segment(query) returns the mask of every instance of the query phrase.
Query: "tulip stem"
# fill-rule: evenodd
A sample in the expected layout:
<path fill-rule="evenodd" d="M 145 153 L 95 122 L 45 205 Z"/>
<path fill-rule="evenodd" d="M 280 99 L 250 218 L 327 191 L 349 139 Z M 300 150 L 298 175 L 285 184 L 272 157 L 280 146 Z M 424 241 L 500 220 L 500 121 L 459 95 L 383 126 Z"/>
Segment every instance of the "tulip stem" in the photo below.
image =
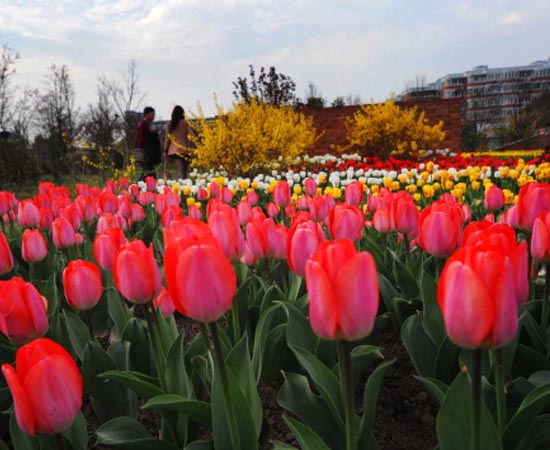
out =
<path fill-rule="evenodd" d="M 544 264 L 545 272 L 545 278 L 544 295 L 542 305 L 541 328 L 542 336 L 546 336 L 548 325 L 549 306 L 550 288 L 550 264 Z"/>
<path fill-rule="evenodd" d="M 228 425 L 232 447 L 233 450 L 241 450 L 236 419 L 234 410 L 231 401 L 229 387 L 225 362 L 220 341 L 216 322 L 214 322 L 209 324 L 213 344 L 214 356 L 216 363 L 220 375 L 226 413 L 228 420 Z"/>
<path fill-rule="evenodd" d="M 481 403 L 481 364 L 482 350 L 478 349 L 473 351 L 473 363 L 471 380 L 472 382 L 472 405 L 471 428 L 471 450 L 480 450 L 480 431 Z"/>
<path fill-rule="evenodd" d="M 66 445 L 65 440 L 62 435 L 61 433 L 55 433 L 55 437 L 58 450 L 66 450 Z"/>
<path fill-rule="evenodd" d="M 345 340 L 340 340 L 338 343 L 338 351 L 340 375 L 342 386 L 342 392 L 344 400 L 345 410 L 346 434 L 346 450 L 356 450 L 357 446 L 355 428 L 355 417 L 354 408 L 351 363 L 351 354 L 349 345 Z"/>
<path fill-rule="evenodd" d="M 494 350 L 495 358 L 495 382 L 497 406 L 497 420 L 499 432 L 502 434 L 506 423 L 506 405 L 505 396 L 504 373 L 503 351 L 500 347 Z"/>

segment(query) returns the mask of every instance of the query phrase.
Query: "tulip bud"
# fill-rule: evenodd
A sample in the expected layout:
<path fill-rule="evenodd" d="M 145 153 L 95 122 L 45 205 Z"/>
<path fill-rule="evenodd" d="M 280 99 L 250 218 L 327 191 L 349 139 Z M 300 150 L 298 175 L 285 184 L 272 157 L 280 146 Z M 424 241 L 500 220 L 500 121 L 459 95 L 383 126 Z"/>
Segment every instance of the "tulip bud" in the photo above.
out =
<path fill-rule="evenodd" d="M 28 229 L 23 232 L 22 239 L 22 244 L 21 251 L 23 260 L 30 263 L 36 263 L 42 261 L 47 256 L 48 250 L 46 241 L 41 232 L 37 229 Z"/>
<path fill-rule="evenodd" d="M 92 262 L 81 260 L 71 260 L 63 272 L 62 279 L 65 297 L 71 307 L 78 310 L 88 310 L 94 307 L 100 300 L 103 290 L 101 275 L 100 270 Z"/>

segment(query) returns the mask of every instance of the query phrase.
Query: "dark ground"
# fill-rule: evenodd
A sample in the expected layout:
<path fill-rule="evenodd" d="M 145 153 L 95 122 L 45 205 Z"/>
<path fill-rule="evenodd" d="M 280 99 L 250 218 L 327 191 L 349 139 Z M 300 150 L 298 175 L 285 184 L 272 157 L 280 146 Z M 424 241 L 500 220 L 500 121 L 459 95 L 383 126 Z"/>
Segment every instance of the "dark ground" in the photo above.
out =
<path fill-rule="evenodd" d="M 379 393 L 374 430 L 379 450 L 433 450 L 437 442 L 435 431 L 435 416 L 437 412 L 436 404 L 423 387 L 422 383 L 414 378 L 415 372 L 398 333 L 388 320 L 381 333 L 378 344 L 387 360 L 395 358 L 396 361 L 387 371 Z M 273 449 L 272 440 L 278 440 L 299 447 L 282 418 L 283 411 L 276 402 L 277 388 L 266 383 L 259 388 L 264 410 L 264 416 L 269 425 L 268 439 L 262 443 L 261 450 Z M 154 435 L 158 434 L 159 419 L 153 411 L 143 411 L 139 421 Z M 83 408 L 91 436 L 98 425 L 89 404 L 85 404 Z M 199 331 L 198 327 L 190 320 L 181 317 L 177 322 L 191 335 Z M 362 404 L 362 387 L 356 391 L 356 405 Z M 96 450 L 103 450 L 103 447 L 95 446 Z M 90 442 L 95 440 L 92 435 Z"/>

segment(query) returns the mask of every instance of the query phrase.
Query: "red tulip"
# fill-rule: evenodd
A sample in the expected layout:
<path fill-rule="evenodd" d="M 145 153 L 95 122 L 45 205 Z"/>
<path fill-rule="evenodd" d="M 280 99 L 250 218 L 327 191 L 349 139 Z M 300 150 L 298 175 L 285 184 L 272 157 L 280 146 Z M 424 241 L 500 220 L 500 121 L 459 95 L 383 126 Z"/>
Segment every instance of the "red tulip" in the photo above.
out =
<path fill-rule="evenodd" d="M 531 240 L 531 254 L 534 260 L 538 261 L 545 264 L 550 264 L 550 213 L 542 213 L 540 217 L 536 218 L 533 224 Z"/>
<path fill-rule="evenodd" d="M 114 214 L 116 213 L 119 207 L 119 201 L 117 196 L 113 193 L 109 191 L 103 191 L 99 198 L 99 204 L 102 211 Z"/>
<path fill-rule="evenodd" d="M 314 196 L 316 193 L 318 185 L 317 184 L 314 180 L 310 178 L 306 178 L 304 181 L 304 188 L 306 195 L 310 196 Z"/>
<path fill-rule="evenodd" d="M 121 196 L 118 200 L 119 206 L 118 204 L 118 209 L 117 213 L 126 218 L 127 218 L 131 217 L 132 213 L 132 208 L 131 210 L 132 203 L 130 197 L 125 195 L 126 196 Z"/>
<path fill-rule="evenodd" d="M 252 214 L 252 208 L 248 202 L 244 200 L 242 200 L 237 204 L 236 208 L 238 219 L 240 224 L 242 225 L 246 224 L 249 219 L 251 218 Z"/>
<path fill-rule="evenodd" d="M 166 208 L 165 208 L 161 216 L 161 223 L 163 228 L 168 227 L 172 221 L 182 216 L 183 213 L 181 208 L 178 206 L 170 206 Z"/>
<path fill-rule="evenodd" d="M 28 229 L 23 232 L 21 251 L 23 260 L 30 263 L 36 263 L 42 261 L 47 256 L 48 250 L 46 241 L 41 232 L 37 229 Z"/>
<path fill-rule="evenodd" d="M 43 230 L 51 230 L 53 221 L 54 219 L 53 211 L 50 209 L 40 208 L 39 212 L 40 212 L 39 228 Z"/>
<path fill-rule="evenodd" d="M 418 234 L 418 230 L 419 212 L 413 199 L 406 191 L 400 191 L 393 197 L 391 205 L 392 222 L 394 230 L 407 236 L 408 239 L 414 239 Z"/>
<path fill-rule="evenodd" d="M 214 199 L 209 202 L 207 214 L 208 225 L 213 234 L 219 242 L 226 257 L 232 260 L 238 260 L 243 252 L 244 244 L 244 237 L 238 219 L 236 210 L 225 204 Z"/>
<path fill-rule="evenodd" d="M 517 206 L 518 210 L 518 215 L 519 227 L 526 230 L 531 230 L 535 219 L 540 216 L 543 212 L 550 212 L 550 185 L 546 183 L 530 182 L 521 188 L 519 193 Z"/>
<path fill-rule="evenodd" d="M 419 235 L 418 243 L 426 252 L 438 258 L 445 258 L 451 255 L 458 247 L 462 229 L 463 221 L 463 212 L 460 204 L 456 203 L 451 204 L 440 200 L 427 207 L 421 212 L 419 220 Z"/>
<path fill-rule="evenodd" d="M 12 270 L 14 266 L 14 260 L 12 252 L 6 237 L 1 231 L 0 234 L 0 275 L 6 274 Z"/>
<path fill-rule="evenodd" d="M 62 277 L 65 298 L 71 307 L 78 310 L 88 310 L 94 307 L 100 300 L 103 290 L 101 273 L 97 266 L 90 262 L 78 259 L 79 260 L 71 260 L 64 270 Z"/>
<path fill-rule="evenodd" d="M 156 178 L 152 176 L 148 176 L 146 177 L 145 178 L 145 182 L 147 191 L 152 192 L 156 190 L 157 184 Z"/>
<path fill-rule="evenodd" d="M 365 218 L 361 210 L 356 206 L 350 205 L 343 203 L 337 203 L 331 210 L 328 218 L 330 235 L 334 240 L 342 238 L 346 238 L 353 241 L 357 240 L 361 237 L 363 228 L 364 226 Z"/>
<path fill-rule="evenodd" d="M 327 217 L 331 208 L 335 205 L 335 201 L 333 197 L 329 194 L 325 194 L 321 196 L 316 196 L 309 198 L 308 202 L 309 210 L 312 220 L 319 221 L 324 221 Z"/>
<path fill-rule="evenodd" d="M 175 307 L 169 292 L 165 287 L 162 287 L 160 292 L 157 297 L 153 301 L 153 306 L 158 309 L 160 308 L 161 313 L 163 317 L 168 318 L 172 316 L 175 311 Z"/>
<path fill-rule="evenodd" d="M 302 277 L 305 277 L 305 271 L 306 263 L 309 258 L 318 248 L 321 242 L 325 241 L 325 237 L 321 227 L 318 223 L 311 221 L 297 223 L 288 231 L 287 248 L 286 256 L 289 268 L 295 273 Z"/>
<path fill-rule="evenodd" d="M 181 238 L 200 237 L 207 235 L 212 237 L 212 233 L 207 224 L 197 219 L 189 217 L 182 217 L 172 221 L 169 227 L 163 230 L 164 245 L 165 249 L 171 242 Z"/>
<path fill-rule="evenodd" d="M 23 344 L 43 335 L 47 332 L 48 328 L 47 310 L 47 300 L 43 297 L 32 284 L 18 277 L 14 277 L 6 281 L 0 281 L 0 331 L 12 342 L 17 345 Z"/>
<path fill-rule="evenodd" d="M 355 248 L 354 243 L 346 238 L 334 241 L 326 241 L 322 243 L 317 251 L 306 264 L 306 284 L 309 295 L 309 318 L 313 331 L 323 339 L 342 340 L 358 340 L 370 334 L 373 328 L 379 303 L 378 277 L 373 258 L 368 252 L 358 252 Z"/>
<path fill-rule="evenodd" d="M 438 301 L 450 340 L 460 347 L 470 349 L 502 347 L 512 341 L 518 328 L 518 304 L 514 282 L 513 268 L 510 259 L 500 253 L 496 247 L 489 245 L 479 245 L 458 250 L 447 260 L 438 283 L 437 294 Z"/>
<path fill-rule="evenodd" d="M 501 188 L 495 185 L 491 185 L 485 193 L 484 200 L 484 205 L 486 209 L 493 210 L 497 210 L 503 207 L 505 202 L 504 193 Z"/>
<path fill-rule="evenodd" d="M 231 307 L 236 289 L 236 277 L 231 264 L 218 245 L 203 237 L 201 238 L 179 239 L 171 242 L 165 250 L 165 271 L 168 288 L 176 309 L 182 314 L 202 322 L 214 322 L 224 314 Z"/>
<path fill-rule="evenodd" d="M 279 213 L 280 209 L 278 205 L 272 202 L 269 202 L 266 206 L 266 212 L 268 217 L 277 217 L 277 216 Z"/>
<path fill-rule="evenodd" d="M 90 196 L 83 195 L 79 195 L 75 200 L 75 204 L 80 216 L 81 220 L 82 220 L 88 223 L 92 223 L 96 216 L 96 212 L 94 207 L 94 203 Z"/>
<path fill-rule="evenodd" d="M 70 427 L 82 405 L 83 385 L 81 376 L 76 364 L 68 352 L 60 345 L 46 338 L 35 340 L 19 349 L 16 354 L 15 369 L 9 364 L 2 364 L 2 371 L 13 397 L 17 423 L 24 432 L 31 435 L 60 433 Z"/>
<path fill-rule="evenodd" d="M 388 233 L 391 229 L 391 221 L 390 212 L 388 208 L 384 208 L 382 209 L 376 210 L 373 216 L 372 221 L 373 226 L 378 232 L 383 233 Z"/>
<path fill-rule="evenodd" d="M 144 243 L 138 239 L 124 244 L 120 247 L 115 255 L 113 265 L 113 276 L 115 285 L 124 298 L 133 303 L 138 304 L 146 303 L 152 300 L 159 292 L 161 288 L 161 281 L 160 270 L 154 257 L 153 246 L 146 247 Z"/>
<path fill-rule="evenodd" d="M 93 244 L 93 252 L 94 258 L 99 265 L 105 270 L 112 272 L 114 259 L 116 253 L 126 240 L 124 233 L 120 228 L 110 228 L 95 236 Z"/>

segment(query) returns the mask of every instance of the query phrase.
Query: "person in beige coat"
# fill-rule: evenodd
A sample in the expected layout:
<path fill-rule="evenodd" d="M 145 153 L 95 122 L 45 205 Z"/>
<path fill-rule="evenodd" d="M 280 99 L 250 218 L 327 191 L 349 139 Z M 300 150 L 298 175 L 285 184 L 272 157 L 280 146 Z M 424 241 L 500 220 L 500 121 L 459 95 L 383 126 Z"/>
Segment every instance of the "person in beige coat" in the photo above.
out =
<path fill-rule="evenodd" d="M 181 106 L 177 105 L 173 108 L 171 119 L 167 125 L 165 144 L 164 149 L 166 159 L 174 161 L 179 179 L 183 179 L 187 178 L 187 174 L 190 161 L 190 143 L 188 139 L 189 125 L 186 120 L 184 110 Z"/>

